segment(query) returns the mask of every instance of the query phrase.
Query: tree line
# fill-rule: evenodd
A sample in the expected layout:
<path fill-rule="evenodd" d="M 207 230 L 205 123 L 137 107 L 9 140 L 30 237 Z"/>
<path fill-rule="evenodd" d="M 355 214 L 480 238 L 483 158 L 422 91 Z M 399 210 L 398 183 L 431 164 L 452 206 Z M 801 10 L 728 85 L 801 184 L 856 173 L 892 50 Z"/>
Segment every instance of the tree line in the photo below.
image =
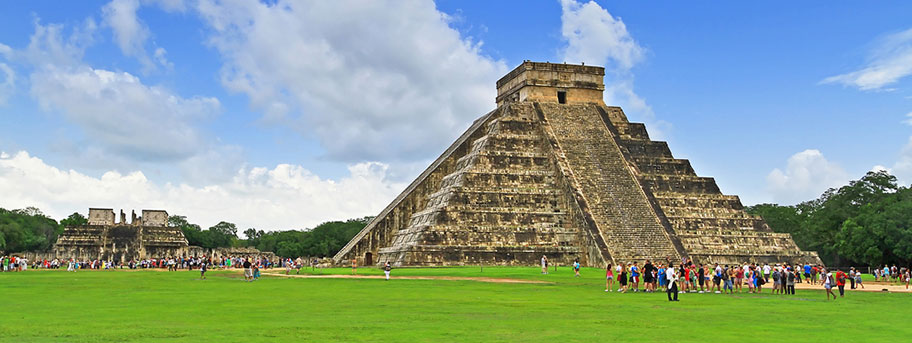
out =
<path fill-rule="evenodd" d="M 831 266 L 862 265 L 872 266 L 887 264 L 909 265 L 912 261 L 912 188 L 898 185 L 896 177 L 884 171 L 868 172 L 860 179 L 839 188 L 829 189 L 816 199 L 789 206 L 762 204 L 746 207 L 748 213 L 762 216 L 774 231 L 790 233 L 801 250 L 817 251 L 824 263 Z M 223 221 L 205 230 L 198 225 L 189 222 L 185 216 L 169 216 L 169 226 L 180 228 L 191 245 L 207 248 L 242 247 L 250 246 L 285 257 L 332 257 L 368 223 L 372 217 L 325 222 L 309 230 L 265 231 L 249 228 L 243 232 L 245 239 L 239 238 L 236 224 Z M 0 253 L 50 250 L 65 227 L 83 225 L 88 222 L 82 214 L 74 213 L 59 222 L 45 215 L 37 208 L 29 207 L 24 209 L 10 210 L 0 208 Z"/>
<path fill-rule="evenodd" d="M 801 250 L 817 251 L 824 263 L 833 266 L 880 266 L 885 264 L 906 266 L 912 263 L 912 189 L 897 184 L 897 178 L 885 171 L 871 171 L 861 178 L 839 188 L 832 188 L 823 193 L 819 198 L 790 206 L 782 206 L 774 204 L 761 204 L 745 208 L 748 213 L 762 216 L 774 231 L 790 233 Z"/>
<path fill-rule="evenodd" d="M 205 230 L 196 224 L 189 223 L 185 216 L 174 215 L 169 217 L 169 225 L 173 227 L 180 227 L 190 245 L 198 246 L 210 249 L 215 248 L 238 247 L 254 247 L 258 250 L 272 252 L 281 257 L 330 257 L 334 255 L 363 228 L 373 217 L 367 217 L 338 221 L 325 222 L 309 230 L 292 230 L 267 232 L 253 228 L 246 229 L 243 233 L 246 239 L 239 238 L 237 234 L 237 228 L 235 224 L 223 221 Z"/>
<path fill-rule="evenodd" d="M 272 252 L 281 257 L 331 257 L 337 252 L 350 240 L 370 221 L 371 217 L 325 222 L 309 230 L 295 230 L 266 232 L 252 228 L 247 229 L 244 233 L 246 239 L 239 238 L 236 224 L 224 221 L 203 230 L 199 225 L 189 222 L 185 216 L 173 215 L 168 220 L 169 226 L 180 228 L 189 244 L 209 249 L 233 247 L 254 247 L 262 251 Z M 86 225 L 89 220 L 77 211 L 59 222 L 47 216 L 36 207 L 28 207 L 24 209 L 8 210 L 0 208 L 0 255 L 21 252 L 31 252 L 50 251 L 66 227 Z"/>

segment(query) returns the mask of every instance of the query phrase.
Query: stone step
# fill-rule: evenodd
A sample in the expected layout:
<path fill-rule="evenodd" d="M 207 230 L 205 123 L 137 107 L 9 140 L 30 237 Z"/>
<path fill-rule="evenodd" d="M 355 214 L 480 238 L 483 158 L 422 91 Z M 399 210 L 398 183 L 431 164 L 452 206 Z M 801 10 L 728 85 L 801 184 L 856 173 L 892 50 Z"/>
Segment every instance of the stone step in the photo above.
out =
<path fill-rule="evenodd" d="M 528 134 L 519 134 L 497 133 L 483 136 L 477 139 L 472 143 L 473 151 L 477 149 L 485 149 L 505 151 L 534 151 L 541 150 L 544 146 L 544 142 L 539 136 Z"/>
<path fill-rule="evenodd" d="M 468 168 L 446 176 L 441 180 L 441 187 L 461 186 L 466 188 L 483 187 L 487 188 L 500 186 L 529 187 L 538 187 L 542 188 L 549 187 L 554 181 L 554 170 L 538 170 L 518 171 L 500 170 L 480 171 Z"/>
<path fill-rule="evenodd" d="M 535 121 L 512 117 L 503 117 L 489 122 L 485 130 L 486 133 L 524 134 L 535 134 L 538 129 L 538 123 Z"/>
<path fill-rule="evenodd" d="M 531 152 L 490 151 L 489 151 L 480 151 L 467 154 L 456 161 L 456 170 L 466 169 L 471 165 L 473 169 L 479 170 L 494 169 L 506 170 L 511 169 L 523 169 L 544 170 L 551 167 L 550 156 L 543 153 Z"/>
<path fill-rule="evenodd" d="M 685 176 L 663 175 L 641 175 L 641 180 L 644 186 L 649 188 L 651 191 L 663 193 L 670 192 L 689 194 L 689 193 L 708 194 L 714 194 L 721 193 L 714 179 L 709 177 Z"/>
<path fill-rule="evenodd" d="M 667 142 L 661 141 L 656 141 L 641 139 L 621 139 L 620 142 L 622 147 L 634 158 L 641 157 L 662 158 L 674 158 L 668 146 Z"/>
<path fill-rule="evenodd" d="M 678 217 L 701 218 L 714 218 L 737 219 L 746 218 L 755 219 L 759 219 L 758 217 L 750 215 L 740 209 L 703 207 L 685 207 L 665 206 L 661 208 L 667 217 Z"/>
<path fill-rule="evenodd" d="M 563 212 L 541 211 L 536 211 L 516 212 L 517 209 L 493 208 L 473 208 L 469 207 L 461 208 L 456 208 L 445 207 L 437 209 L 425 210 L 418 214 L 412 215 L 409 226 L 430 223 L 457 225 L 471 225 L 479 223 L 529 225 L 544 223 L 563 223 L 567 222 L 567 214 Z"/>
<path fill-rule="evenodd" d="M 633 159 L 640 172 L 646 175 L 689 175 L 696 176 L 695 172 L 692 167 L 689 161 L 685 159 L 678 159 L 663 157 L 637 157 Z"/>
<path fill-rule="evenodd" d="M 711 230 L 716 229 L 739 230 L 763 230 L 762 224 L 762 220 L 755 218 L 707 218 L 666 216 L 669 222 L 677 233 L 683 230 Z"/>
<path fill-rule="evenodd" d="M 662 192 L 653 193 L 661 208 L 672 207 L 689 207 L 712 208 L 728 208 L 742 210 L 743 206 L 737 196 L 718 194 L 682 193 Z"/>

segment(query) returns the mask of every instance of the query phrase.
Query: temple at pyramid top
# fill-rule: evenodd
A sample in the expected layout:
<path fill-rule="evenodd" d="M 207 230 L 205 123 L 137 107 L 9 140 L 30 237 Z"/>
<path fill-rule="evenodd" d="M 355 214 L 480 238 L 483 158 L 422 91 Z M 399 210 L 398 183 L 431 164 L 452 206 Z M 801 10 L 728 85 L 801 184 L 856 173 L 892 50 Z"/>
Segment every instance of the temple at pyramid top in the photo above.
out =
<path fill-rule="evenodd" d="M 603 67 L 579 65 L 546 63 L 526 61 L 497 81 L 497 96 L 496 101 L 498 106 L 521 101 L 528 101 L 547 102 L 564 104 L 583 103 L 603 103 L 603 96 L 604 86 L 603 79 L 605 74 Z"/>
<path fill-rule="evenodd" d="M 497 108 L 474 121 L 471 126 L 334 257 L 337 264 L 355 260 L 364 266 L 389 262 L 397 266 L 461 265 L 471 264 L 502 265 L 536 265 L 543 255 L 551 261 L 566 265 L 578 259 L 583 265 L 602 267 L 607 263 L 658 261 L 737 264 L 752 262 L 821 263 L 815 252 L 800 251 L 788 233 L 774 233 L 762 219 L 745 212 L 738 196 L 722 194 L 714 179 L 697 175 L 687 159 L 674 158 L 666 142 L 651 140 L 644 124 L 629 122 L 622 109 L 603 104 L 604 68 L 594 66 L 525 62 L 497 82 Z"/>

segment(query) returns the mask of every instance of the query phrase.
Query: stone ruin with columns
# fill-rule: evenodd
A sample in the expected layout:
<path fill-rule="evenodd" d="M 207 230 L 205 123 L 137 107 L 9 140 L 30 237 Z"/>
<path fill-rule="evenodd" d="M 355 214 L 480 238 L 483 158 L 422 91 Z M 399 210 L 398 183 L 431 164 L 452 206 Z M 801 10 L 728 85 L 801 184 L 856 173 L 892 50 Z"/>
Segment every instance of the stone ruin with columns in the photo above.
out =
<path fill-rule="evenodd" d="M 125 212 L 121 209 L 118 222 L 116 213 L 111 208 L 90 208 L 86 225 L 66 227 L 51 251 L 15 253 L 32 261 L 48 259 L 100 260 L 126 262 L 133 260 L 175 257 L 208 257 L 217 259 L 227 257 L 256 258 L 265 258 L 275 262 L 278 258 L 273 252 L 262 252 L 252 247 L 234 247 L 209 249 L 190 245 L 179 227 L 168 226 L 168 212 L 161 210 L 142 210 L 139 217 L 133 210 L 129 223 Z"/>
<path fill-rule="evenodd" d="M 123 262 L 140 259 L 185 256 L 188 249 L 188 243 L 180 228 L 168 226 L 168 212 L 161 210 L 142 210 L 142 216 L 138 217 L 134 210 L 131 215 L 131 222 L 127 222 L 126 214 L 121 209 L 119 223 L 116 219 L 114 209 L 102 208 L 90 208 L 86 225 L 66 228 L 58 238 L 54 248 L 54 254 L 57 258 L 84 260 L 107 260 Z"/>
<path fill-rule="evenodd" d="M 699 263 L 788 262 L 822 263 L 815 252 L 800 251 L 789 234 L 773 232 L 762 218 L 747 214 L 737 196 L 722 194 L 714 179 L 697 175 L 687 159 L 674 158 L 666 142 L 651 140 L 644 124 L 629 122 L 621 108 L 603 104 L 604 68 L 594 66 L 525 62 L 497 82 L 497 108 L 482 116 L 334 257 L 336 264 L 355 260 L 362 265 L 390 263 L 396 266 L 489 265 L 536 265 L 543 254 L 556 263 L 567 264 L 578 258 L 584 265 L 601 267 L 608 263 L 689 258 Z"/>

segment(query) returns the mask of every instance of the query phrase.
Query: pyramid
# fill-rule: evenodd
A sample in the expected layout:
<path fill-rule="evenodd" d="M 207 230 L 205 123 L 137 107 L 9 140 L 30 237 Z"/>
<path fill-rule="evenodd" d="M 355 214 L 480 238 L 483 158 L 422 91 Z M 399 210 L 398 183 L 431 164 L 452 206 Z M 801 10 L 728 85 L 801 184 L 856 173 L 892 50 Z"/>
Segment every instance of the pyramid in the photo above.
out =
<path fill-rule="evenodd" d="M 463 134 L 333 258 L 338 263 L 354 260 L 363 265 L 389 263 L 398 266 L 494 265 L 536 265 L 543 254 L 551 261 L 567 265 L 577 259 L 585 265 L 602 267 L 607 263 L 659 260 L 679 261 L 686 258 L 702 263 L 737 264 L 747 262 L 821 263 L 815 252 L 800 251 L 789 234 L 773 232 L 762 218 L 746 214 L 738 197 L 721 193 L 713 178 L 697 176 L 688 160 L 674 158 L 666 142 L 650 140 L 644 123 L 630 123 L 621 108 L 603 104 L 604 67 L 543 63 L 526 61 L 497 82 L 497 108 L 474 122 Z"/>

